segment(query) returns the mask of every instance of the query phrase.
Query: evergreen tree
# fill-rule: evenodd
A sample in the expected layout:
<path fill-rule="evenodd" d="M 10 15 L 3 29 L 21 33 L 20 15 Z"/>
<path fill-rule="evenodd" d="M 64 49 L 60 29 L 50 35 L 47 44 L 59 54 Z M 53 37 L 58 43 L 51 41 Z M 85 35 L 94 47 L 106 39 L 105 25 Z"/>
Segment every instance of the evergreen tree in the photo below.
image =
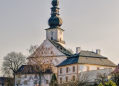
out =
<path fill-rule="evenodd" d="M 55 74 L 53 74 L 50 82 L 50 86 L 58 86 L 58 83 L 57 78 Z"/>

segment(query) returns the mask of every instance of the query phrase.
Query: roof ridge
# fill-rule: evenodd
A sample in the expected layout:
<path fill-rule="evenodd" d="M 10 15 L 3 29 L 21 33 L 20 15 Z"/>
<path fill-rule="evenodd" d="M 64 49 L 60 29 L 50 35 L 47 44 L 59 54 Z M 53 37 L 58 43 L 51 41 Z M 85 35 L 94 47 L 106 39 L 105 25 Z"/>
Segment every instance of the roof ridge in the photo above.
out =
<path fill-rule="evenodd" d="M 68 56 L 73 55 L 70 51 L 65 48 L 65 47 L 58 43 L 53 40 L 48 39 L 59 51 Z"/>

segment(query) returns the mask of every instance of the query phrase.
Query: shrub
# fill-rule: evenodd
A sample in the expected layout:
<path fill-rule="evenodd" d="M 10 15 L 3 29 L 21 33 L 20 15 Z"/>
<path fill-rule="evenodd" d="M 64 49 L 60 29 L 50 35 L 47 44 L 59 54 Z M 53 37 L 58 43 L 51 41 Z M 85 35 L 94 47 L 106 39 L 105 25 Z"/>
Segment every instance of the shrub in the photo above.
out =
<path fill-rule="evenodd" d="M 104 85 L 101 83 L 97 86 L 117 86 L 115 82 L 114 84 L 114 82 L 110 80 L 108 83 L 104 83 Z"/>

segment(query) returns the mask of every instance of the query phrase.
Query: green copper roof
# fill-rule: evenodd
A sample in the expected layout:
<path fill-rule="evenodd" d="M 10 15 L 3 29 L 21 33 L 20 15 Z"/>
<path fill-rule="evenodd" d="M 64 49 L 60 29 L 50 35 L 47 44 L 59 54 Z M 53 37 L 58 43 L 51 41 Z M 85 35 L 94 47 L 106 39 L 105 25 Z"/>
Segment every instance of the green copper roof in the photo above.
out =
<path fill-rule="evenodd" d="M 116 66 L 114 63 L 109 60 L 107 60 L 109 59 L 105 57 L 95 53 L 96 52 L 88 51 L 81 51 L 81 53 L 72 55 L 73 56 L 69 56 L 68 58 L 58 65 L 57 64 L 57 68 L 59 66 L 63 66 L 73 64 L 78 64 L 76 63 L 81 64 L 88 64 L 97 65 L 110 66 Z"/>
<path fill-rule="evenodd" d="M 58 49 L 58 50 L 67 56 L 69 56 L 74 55 L 72 53 L 65 48 L 60 44 L 52 40 L 47 39 Z"/>

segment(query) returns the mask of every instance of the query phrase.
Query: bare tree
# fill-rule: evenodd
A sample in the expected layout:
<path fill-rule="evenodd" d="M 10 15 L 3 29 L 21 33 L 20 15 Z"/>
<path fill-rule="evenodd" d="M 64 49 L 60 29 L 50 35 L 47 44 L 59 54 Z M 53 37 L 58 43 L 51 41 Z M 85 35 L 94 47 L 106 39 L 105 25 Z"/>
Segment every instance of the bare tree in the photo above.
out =
<path fill-rule="evenodd" d="M 116 68 L 111 74 L 112 78 L 111 76 L 112 81 L 114 81 L 117 85 L 118 86 L 119 86 L 119 63 L 118 66 Z"/>
<path fill-rule="evenodd" d="M 108 81 L 108 75 L 106 73 L 100 74 L 102 73 L 98 73 L 97 76 L 97 81 L 101 82 L 103 84 Z"/>
<path fill-rule="evenodd" d="M 52 73 L 55 72 L 52 70 L 55 70 L 55 65 L 54 65 L 57 60 L 58 59 L 53 58 L 55 57 L 54 53 L 52 49 L 52 47 L 47 48 L 47 47 L 42 46 L 38 48 L 37 48 L 35 52 L 28 58 L 29 62 L 28 60 L 28 65 L 32 65 L 33 67 L 34 72 L 35 70 L 35 74 L 38 74 L 39 78 L 39 85 L 41 86 L 42 80 L 42 79 L 46 79 L 44 77 L 46 71 L 48 71 Z"/>
<path fill-rule="evenodd" d="M 72 78 L 67 81 L 69 82 L 64 82 L 58 85 L 61 86 L 87 86 L 87 85 L 90 81 L 89 77 L 90 77 L 91 74 L 86 72 L 83 73 L 82 71 L 79 75 L 80 76 L 74 79 Z"/>
<path fill-rule="evenodd" d="M 38 47 L 37 43 L 36 45 L 31 45 L 29 49 L 26 50 L 31 54 L 33 54 L 36 50 Z"/>
<path fill-rule="evenodd" d="M 17 71 L 21 66 L 22 65 L 25 63 L 25 57 L 22 53 L 12 52 L 10 53 L 9 53 L 4 57 L 1 70 L 2 70 L 3 73 L 7 76 L 14 76 L 15 79 L 15 74 Z"/>
<path fill-rule="evenodd" d="M 102 83 L 104 86 L 104 83 L 109 81 L 111 77 L 109 76 L 111 76 L 112 68 L 106 68 L 108 69 L 104 69 L 100 70 L 102 69 L 98 70 L 96 79 L 95 80 L 95 84 L 97 84 Z"/>

